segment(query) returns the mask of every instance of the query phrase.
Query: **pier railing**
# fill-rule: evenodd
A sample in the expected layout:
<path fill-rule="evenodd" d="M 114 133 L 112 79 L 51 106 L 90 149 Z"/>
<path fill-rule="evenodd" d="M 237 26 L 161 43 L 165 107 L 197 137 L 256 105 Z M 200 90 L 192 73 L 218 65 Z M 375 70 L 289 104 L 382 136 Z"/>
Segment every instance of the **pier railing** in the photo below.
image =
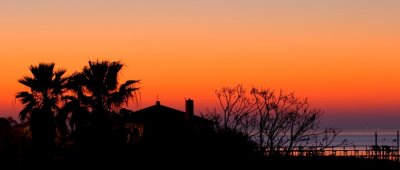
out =
<path fill-rule="evenodd" d="M 267 155 L 279 154 L 279 155 L 302 156 L 323 156 L 346 157 L 351 157 L 369 159 L 385 159 L 395 161 L 399 161 L 400 155 L 398 146 L 380 145 L 372 145 L 370 146 L 344 146 L 326 147 L 322 148 L 309 146 L 305 147 L 300 146 L 293 149 L 289 151 L 284 149 L 269 151 L 268 150 L 264 153 Z"/>

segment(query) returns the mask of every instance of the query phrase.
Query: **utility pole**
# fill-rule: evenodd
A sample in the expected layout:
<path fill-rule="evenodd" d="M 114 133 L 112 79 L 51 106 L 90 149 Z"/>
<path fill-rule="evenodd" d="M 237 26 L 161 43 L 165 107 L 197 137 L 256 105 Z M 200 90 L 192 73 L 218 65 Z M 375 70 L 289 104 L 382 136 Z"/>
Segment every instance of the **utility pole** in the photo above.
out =
<path fill-rule="evenodd" d="M 399 137 L 400 139 L 399 131 L 397 131 L 397 140 L 396 138 L 397 143 L 397 147 L 398 153 L 400 151 L 399 146 Z"/>
<path fill-rule="evenodd" d="M 397 140 L 396 138 L 397 146 L 397 161 L 399 161 L 400 157 L 400 151 L 399 144 L 400 140 L 399 142 L 400 135 L 398 130 L 397 133 Z"/>

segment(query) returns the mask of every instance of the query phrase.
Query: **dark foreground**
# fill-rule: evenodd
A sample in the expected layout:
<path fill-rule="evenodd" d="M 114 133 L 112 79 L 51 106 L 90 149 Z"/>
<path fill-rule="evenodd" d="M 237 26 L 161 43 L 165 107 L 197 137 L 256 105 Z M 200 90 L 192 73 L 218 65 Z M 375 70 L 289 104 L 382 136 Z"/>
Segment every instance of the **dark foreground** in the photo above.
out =
<path fill-rule="evenodd" d="M 291 158 L 283 158 L 267 159 L 260 164 L 265 167 L 272 167 L 282 169 L 306 169 L 304 170 L 317 169 L 321 170 L 328 169 L 335 169 L 339 170 L 344 169 L 380 169 L 384 170 L 391 169 L 400 169 L 400 163 L 387 160 L 383 160 L 375 159 L 377 160 L 369 159 L 352 158 L 344 157 L 295 157 Z"/>
<path fill-rule="evenodd" d="M 235 159 L 229 160 L 222 158 L 218 160 L 214 159 L 202 158 L 197 157 L 193 159 L 189 157 L 177 157 L 171 156 L 164 159 L 155 159 L 141 158 L 125 160 L 124 159 L 118 160 L 96 160 L 92 159 L 76 161 L 39 161 L 25 162 L 21 164 L 3 164 L 4 167 L 9 167 L 10 165 L 14 168 L 28 168 L 37 167 L 63 169 L 79 169 L 83 168 L 98 169 L 172 169 L 236 169 L 285 169 L 308 170 L 319 170 L 334 169 L 338 170 L 345 169 L 360 169 L 395 170 L 400 169 L 400 163 L 387 160 L 372 160 L 355 158 L 335 157 L 286 157 L 246 160 L 241 160 Z"/>

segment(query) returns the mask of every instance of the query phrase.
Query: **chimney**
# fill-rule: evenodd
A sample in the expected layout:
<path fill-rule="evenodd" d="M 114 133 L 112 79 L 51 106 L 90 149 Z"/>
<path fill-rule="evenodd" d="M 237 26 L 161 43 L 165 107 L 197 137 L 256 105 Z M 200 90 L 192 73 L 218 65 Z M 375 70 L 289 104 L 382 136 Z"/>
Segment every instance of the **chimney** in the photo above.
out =
<path fill-rule="evenodd" d="M 187 117 L 188 119 L 194 115 L 194 104 L 193 100 L 189 98 L 190 99 L 187 99 L 185 103 L 186 105 L 186 111 Z"/>

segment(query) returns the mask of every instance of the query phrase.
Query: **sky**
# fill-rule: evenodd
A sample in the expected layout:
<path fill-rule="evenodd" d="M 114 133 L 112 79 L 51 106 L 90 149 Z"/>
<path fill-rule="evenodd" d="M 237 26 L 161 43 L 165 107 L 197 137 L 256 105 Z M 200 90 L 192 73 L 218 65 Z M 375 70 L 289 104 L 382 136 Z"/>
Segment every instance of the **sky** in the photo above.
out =
<path fill-rule="evenodd" d="M 299 97 L 308 97 L 313 107 L 321 108 L 325 111 L 322 124 L 342 128 L 385 128 L 400 129 L 400 1 L 396 0 L 274 0 L 204 0 L 200 1 L 188 0 L 148 0 L 144 1 L 124 0 L 35 0 L 0 0 L 0 6 L 0 103 L 0 116 L 12 116 L 16 118 L 22 106 L 15 99 L 15 93 L 26 89 L 16 81 L 29 73 L 29 66 L 44 62 L 55 62 L 57 68 L 67 69 L 69 74 L 80 70 L 91 60 L 121 61 L 126 67 L 122 70 L 121 81 L 132 79 L 141 79 L 141 101 L 139 106 L 129 105 L 131 109 L 140 109 L 154 104 L 158 98 L 162 104 L 183 110 L 185 97 L 194 99 L 196 113 L 219 107 L 214 91 L 224 86 L 233 86 L 237 84 L 268 87 L 296 93 Z"/>

